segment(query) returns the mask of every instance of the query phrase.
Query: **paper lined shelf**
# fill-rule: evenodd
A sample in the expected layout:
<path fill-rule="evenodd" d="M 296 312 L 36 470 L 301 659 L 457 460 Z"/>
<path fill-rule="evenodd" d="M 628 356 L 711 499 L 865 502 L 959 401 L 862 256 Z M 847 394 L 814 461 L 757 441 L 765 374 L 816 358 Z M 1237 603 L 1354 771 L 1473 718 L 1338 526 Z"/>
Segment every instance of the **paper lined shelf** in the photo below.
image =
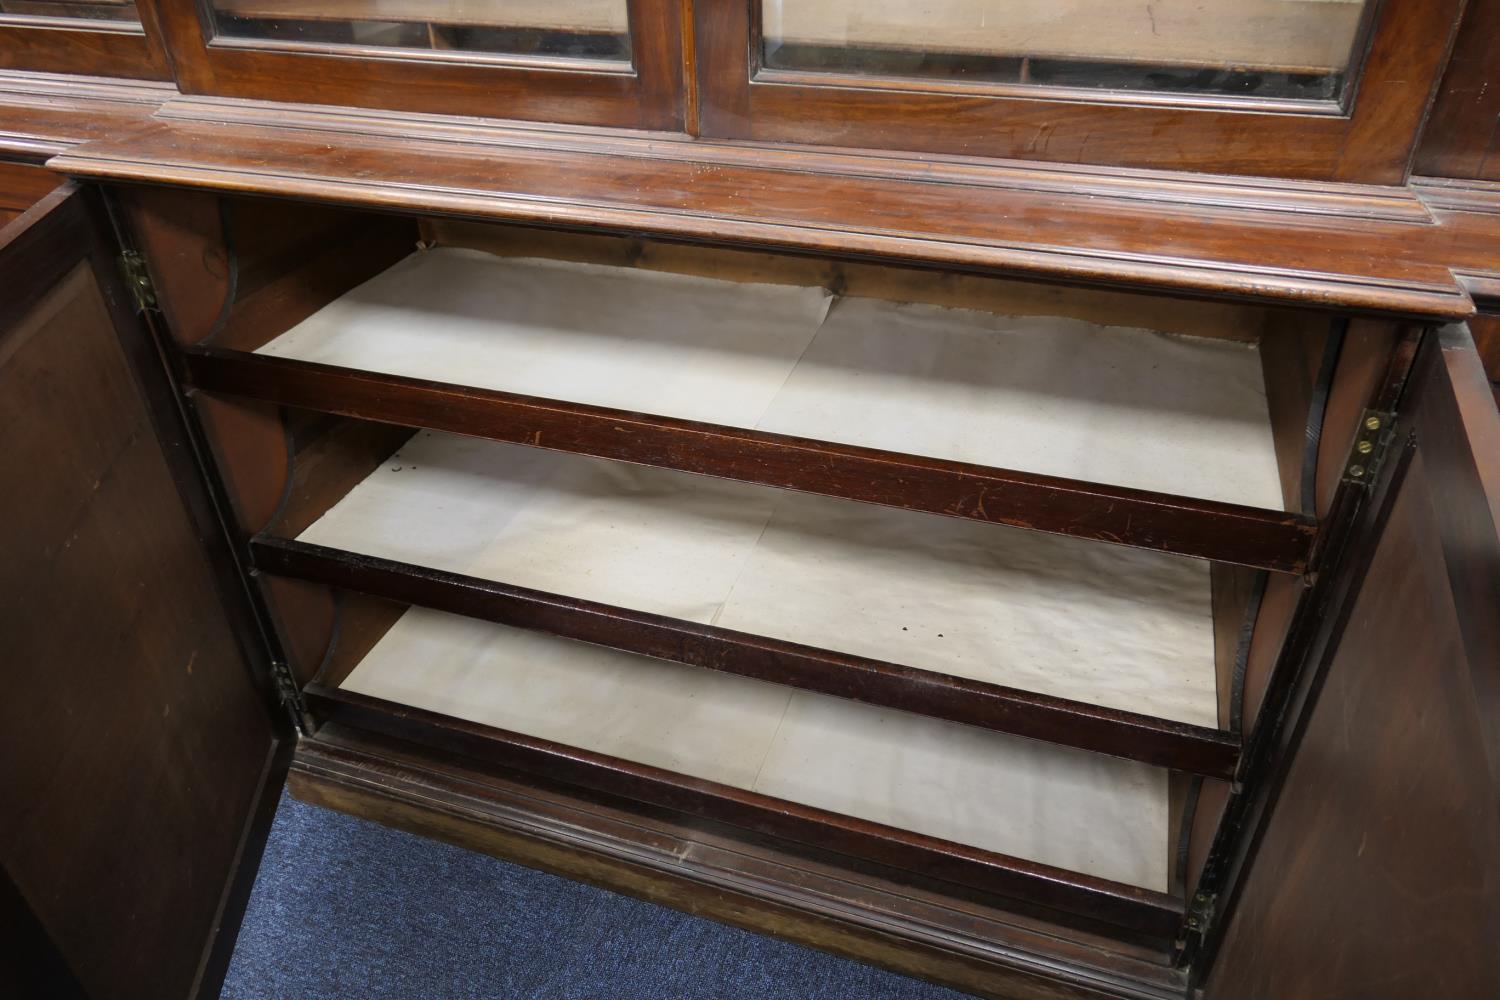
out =
<path fill-rule="evenodd" d="M 1280 489 L 1256 350 L 1247 344 L 1109 328 L 1058 318 L 1008 318 L 972 311 L 859 299 L 835 300 L 818 288 L 733 282 L 635 269 L 504 258 L 468 250 L 432 250 L 409 257 L 264 346 L 257 354 L 196 349 L 186 351 L 192 380 L 204 389 L 379 420 L 458 432 L 1291 572 L 1302 569 L 1316 527 L 1309 519 L 1280 510 Z"/>
<path fill-rule="evenodd" d="M 1239 760 L 1238 740 L 1219 730 L 1207 566 L 1197 561 L 668 471 L 423 431 L 364 479 L 294 540 L 263 536 L 251 545 L 256 565 L 264 572 L 617 649 L 1199 774 L 1228 778 Z"/>
<path fill-rule="evenodd" d="M 976 848 L 1155 891 L 1167 888 L 1167 773 L 1153 767 L 952 724 L 421 609 L 413 609 L 402 618 L 342 683 L 348 691 L 566 745 Z"/>
<path fill-rule="evenodd" d="M 821 288 L 746 283 L 670 273 L 559 261 L 505 258 L 473 250 L 440 248 L 410 256 L 261 348 L 261 354 L 992 467 L 1270 509 L 1283 505 L 1259 360 L 1253 344 L 1105 327 L 1054 317 L 1003 317 L 978 311 L 865 299 L 835 299 Z"/>
<path fill-rule="evenodd" d="M 299 541 L 882 660 L 1204 727 L 1217 722 L 1209 573 L 1203 562 L 1042 534 L 916 514 L 735 482 L 423 431 L 299 536 Z"/>

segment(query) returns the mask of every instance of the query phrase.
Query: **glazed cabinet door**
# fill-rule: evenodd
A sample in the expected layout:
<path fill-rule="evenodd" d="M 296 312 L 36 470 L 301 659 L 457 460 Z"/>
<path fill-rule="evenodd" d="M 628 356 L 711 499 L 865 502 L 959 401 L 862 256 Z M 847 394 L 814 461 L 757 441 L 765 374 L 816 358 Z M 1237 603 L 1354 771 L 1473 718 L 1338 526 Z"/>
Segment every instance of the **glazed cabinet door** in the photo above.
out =
<path fill-rule="evenodd" d="M 65 185 L 0 231 L 0 513 L 0 669 L 5 677 L 0 713 L 0 995 L 20 997 L 172 998 L 216 994 L 249 880 L 234 874 L 253 865 L 282 774 L 284 738 L 253 627 L 240 623 L 232 566 L 147 330 L 128 301 L 97 195 Z"/>
<path fill-rule="evenodd" d="M 1131 4 L 1108 0 L 927 0 L 696 0 L 695 9 L 702 134 L 709 136 L 1091 164 L 1374 183 L 1400 183 L 1463 4 L 1451 0 L 1169 0 Z"/>
<path fill-rule="evenodd" d="M 173 56 L 177 84 L 185 93 L 560 123 L 676 130 L 684 124 L 682 10 L 677 0 L 221 0 L 149 0 L 158 10 Z"/>
<path fill-rule="evenodd" d="M 1327 625 L 1331 635 L 1309 681 L 1309 709 L 1286 738 L 1292 749 L 1275 801 L 1254 833 L 1240 891 L 1217 917 L 1223 939 L 1207 980 L 1209 1000 L 1334 997 L 1398 1000 L 1425 995 L 1467 1000 L 1500 995 L 1500 816 L 1500 418 L 1467 329 L 1454 327 L 1429 336 L 1416 362 L 1386 458 L 1387 485 L 1370 498 L 1371 532 L 1351 550 L 1349 599 Z"/>

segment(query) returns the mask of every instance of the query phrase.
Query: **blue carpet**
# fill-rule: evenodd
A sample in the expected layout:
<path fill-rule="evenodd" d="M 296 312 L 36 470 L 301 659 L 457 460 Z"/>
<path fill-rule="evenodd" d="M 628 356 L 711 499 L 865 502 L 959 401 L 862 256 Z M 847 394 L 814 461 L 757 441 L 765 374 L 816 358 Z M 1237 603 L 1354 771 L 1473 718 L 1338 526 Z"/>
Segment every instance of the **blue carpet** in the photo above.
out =
<path fill-rule="evenodd" d="M 221 998 L 225 1000 L 319 1000 L 323 998 L 524 998 L 528 1000 L 742 1000 L 813 998 L 817 1000 L 964 1000 L 957 992 L 383 827 L 286 798 L 282 798 Z"/>

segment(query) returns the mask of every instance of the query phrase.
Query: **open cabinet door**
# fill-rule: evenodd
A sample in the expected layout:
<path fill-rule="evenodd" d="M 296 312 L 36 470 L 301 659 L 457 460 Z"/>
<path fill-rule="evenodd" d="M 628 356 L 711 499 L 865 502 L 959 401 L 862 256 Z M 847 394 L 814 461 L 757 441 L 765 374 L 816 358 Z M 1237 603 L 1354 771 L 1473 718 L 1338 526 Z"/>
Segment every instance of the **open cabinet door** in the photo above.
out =
<path fill-rule="evenodd" d="M 1500 996 L 1500 578 L 1500 418 L 1467 329 L 1454 326 L 1426 337 L 1401 406 L 1402 417 L 1385 463 L 1393 473 L 1383 494 L 1372 498 L 1373 522 L 1355 562 L 1362 574 L 1337 626 L 1342 632 L 1322 666 L 1294 755 L 1237 898 L 1224 915 L 1222 943 L 1207 979 L 1209 1000 L 1321 998 L 1478 1000 Z"/>
<path fill-rule="evenodd" d="M 0 996 L 173 998 L 216 994 L 283 772 L 287 733 L 271 692 L 253 623 L 239 623 L 237 577 L 150 336 L 127 296 L 98 194 L 65 185 L 0 231 L 0 664 L 0 943 Z"/>

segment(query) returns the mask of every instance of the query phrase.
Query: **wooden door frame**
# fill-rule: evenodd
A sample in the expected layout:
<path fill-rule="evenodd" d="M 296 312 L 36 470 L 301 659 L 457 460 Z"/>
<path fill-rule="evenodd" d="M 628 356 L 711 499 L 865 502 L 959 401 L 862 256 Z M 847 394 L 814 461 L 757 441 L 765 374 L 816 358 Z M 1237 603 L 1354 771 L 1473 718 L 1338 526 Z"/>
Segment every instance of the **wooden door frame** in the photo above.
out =
<path fill-rule="evenodd" d="M 758 0 L 696 0 L 697 78 L 702 136 L 771 142 L 798 142 L 937 153 L 1398 185 L 1405 180 L 1420 127 L 1445 66 L 1464 0 L 1382 0 L 1346 109 L 1290 108 L 1283 102 L 1149 94 L 1099 96 L 1088 92 L 1008 86 L 951 88 L 925 80 L 898 88 L 847 75 L 827 74 L 827 83 L 811 83 L 811 74 L 765 73 L 759 69 Z"/>
<path fill-rule="evenodd" d="M 32 71 L 165 81 L 172 79 L 172 72 L 155 9 L 147 3 L 139 3 L 139 22 L 111 22 L 79 18 L 51 18 L 0 14 L 0 68 Z"/>
<path fill-rule="evenodd" d="M 243 98 L 656 130 L 681 129 L 684 118 L 682 18 L 680 0 L 628 0 L 633 69 L 625 73 L 585 62 L 571 70 L 565 61 L 506 60 L 452 52 L 438 58 L 336 45 L 281 45 L 237 39 L 230 41 L 213 38 L 208 0 L 139 0 L 157 13 L 174 59 L 178 86 L 184 93 Z"/>

